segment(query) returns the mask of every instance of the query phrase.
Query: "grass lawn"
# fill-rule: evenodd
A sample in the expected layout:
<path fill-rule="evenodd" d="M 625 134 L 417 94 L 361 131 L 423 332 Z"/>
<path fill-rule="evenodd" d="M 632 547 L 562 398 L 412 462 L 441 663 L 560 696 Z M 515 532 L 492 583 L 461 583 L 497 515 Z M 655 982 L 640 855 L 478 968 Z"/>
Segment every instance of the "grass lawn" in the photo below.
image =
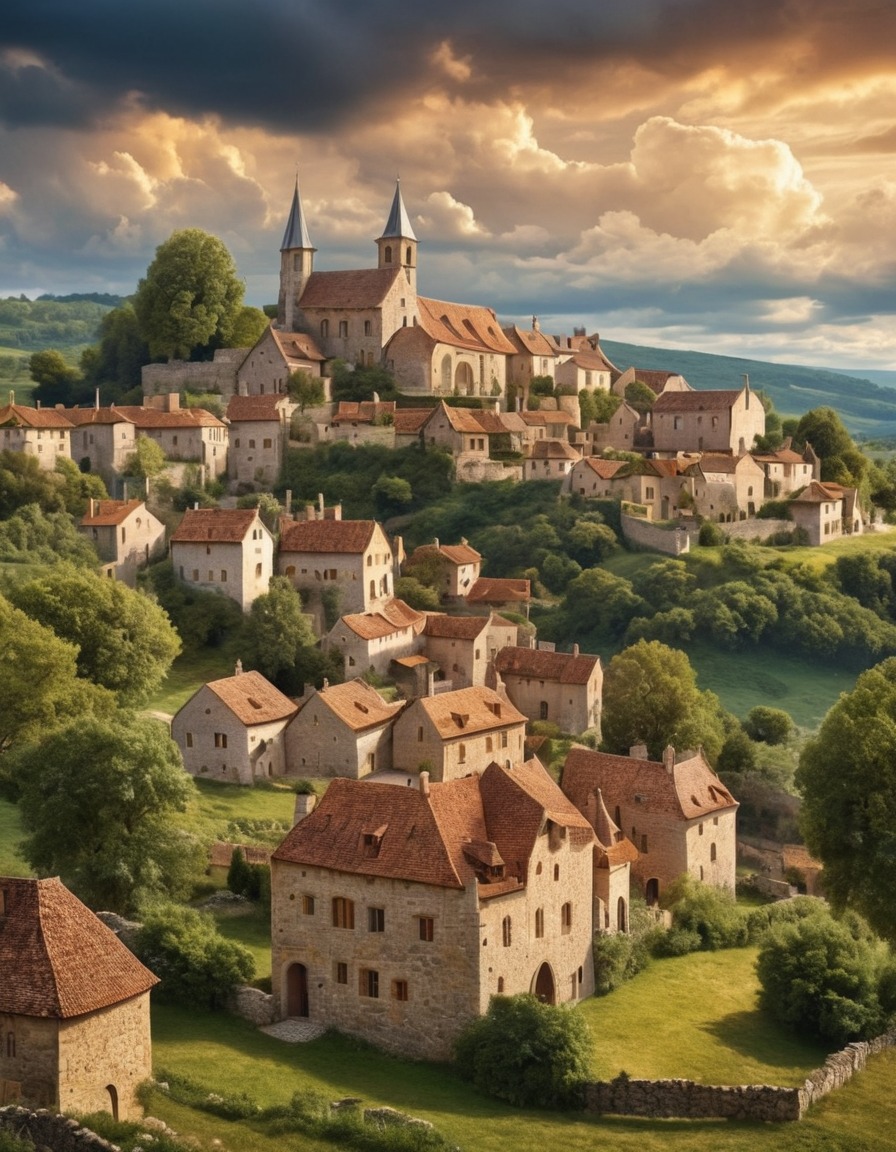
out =
<path fill-rule="evenodd" d="M 174 714 L 207 681 L 233 675 L 234 662 L 229 652 L 221 648 L 212 648 L 193 652 L 184 652 L 174 661 L 167 677 L 159 689 L 145 705 L 146 709 Z"/>
<path fill-rule="evenodd" d="M 706 1121 L 649 1121 L 630 1118 L 583 1118 L 576 1114 L 518 1110 L 474 1093 L 449 1066 L 401 1061 L 332 1033 L 310 1044 L 290 1045 L 271 1039 L 236 1018 L 156 1006 L 152 1009 L 155 1070 L 185 1075 L 214 1091 L 245 1092 L 264 1105 L 285 1101 L 295 1090 L 315 1090 L 332 1099 L 355 1095 L 368 1104 L 386 1104 L 428 1119 L 465 1152 L 541 1152 L 546 1147 L 582 1152 L 610 1146 L 617 1152 L 880 1152 L 891 1149 L 896 1104 L 892 1090 L 896 1052 L 879 1057 L 851 1085 L 824 1101 L 801 1124 L 771 1125 Z M 774 1082 L 792 1085 L 823 1059 L 824 1051 L 789 1039 L 760 1018 L 754 1009 L 753 950 L 699 955 L 658 962 L 629 985 L 607 997 L 584 1004 L 595 1040 L 596 1072 L 686 1076 L 716 1083 Z M 288 1147 L 316 1150 L 324 1146 L 298 1137 L 271 1139 L 244 1123 L 229 1123 L 155 1096 L 151 1110 L 181 1133 L 204 1141 L 219 1140 L 225 1152 L 277 1152 Z"/>
<path fill-rule="evenodd" d="M 295 793 L 287 787 L 246 787 L 196 779 L 199 796 L 198 804 L 189 817 L 190 824 L 198 833 L 210 839 L 267 845 L 277 845 L 292 825 L 295 800 Z M 275 823 L 277 828 L 269 829 L 264 826 Z"/>
<path fill-rule="evenodd" d="M 33 875 L 27 864 L 15 854 L 15 844 L 25 836 L 17 806 L 7 800 L 0 798 L 0 875 L 26 877 Z"/>

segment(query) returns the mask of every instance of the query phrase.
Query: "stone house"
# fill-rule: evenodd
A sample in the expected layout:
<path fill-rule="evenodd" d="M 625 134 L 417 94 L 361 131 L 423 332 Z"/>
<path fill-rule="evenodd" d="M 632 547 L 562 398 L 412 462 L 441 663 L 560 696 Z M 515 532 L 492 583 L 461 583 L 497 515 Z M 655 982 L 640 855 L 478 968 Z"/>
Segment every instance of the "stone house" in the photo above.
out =
<path fill-rule="evenodd" d="M 594 391 L 598 390 L 609 391 L 615 367 L 604 354 L 595 337 L 595 345 L 581 348 L 562 358 L 554 373 L 557 386 L 567 389 L 577 395 L 582 390 Z"/>
<path fill-rule="evenodd" d="M 388 703 L 362 679 L 357 678 L 332 687 L 325 681 L 322 690 L 312 690 L 303 699 L 300 709 L 286 729 L 286 755 L 289 774 L 294 776 L 341 777 L 357 779 L 392 767 L 392 727 L 405 702 Z"/>
<path fill-rule="evenodd" d="M 564 490 L 585 498 L 596 499 L 614 498 L 614 492 L 610 482 L 621 471 L 627 468 L 627 462 L 623 460 L 613 460 L 595 456 L 585 456 L 576 462 L 571 469 L 564 484 Z"/>
<path fill-rule="evenodd" d="M 542 439 L 555 439 L 569 443 L 571 430 L 576 426 L 575 416 L 570 412 L 563 409 L 551 409 L 544 406 L 535 411 L 521 410 L 517 413 L 527 429 L 526 436 L 527 443 L 532 443 Z"/>
<path fill-rule="evenodd" d="M 323 640 L 323 648 L 327 651 L 337 651 L 342 656 L 345 676 L 351 678 L 372 669 L 379 675 L 386 675 L 392 661 L 419 653 L 422 643 L 421 635 L 426 619 L 425 614 L 412 609 L 403 601 L 397 598 L 389 601 L 378 610 L 365 613 L 353 613 L 342 616 Z"/>
<path fill-rule="evenodd" d="M 393 732 L 393 767 L 399 771 L 416 774 L 427 769 L 433 780 L 441 782 L 481 772 L 493 761 L 506 765 L 523 760 L 526 717 L 495 690 L 485 687 L 471 687 L 417 698 L 396 719 Z"/>
<path fill-rule="evenodd" d="M 528 433 L 526 425 L 517 413 L 502 413 L 499 409 L 488 410 L 452 407 L 440 401 L 422 426 L 420 435 L 427 446 L 439 447 L 451 454 L 459 465 L 470 460 L 489 460 L 497 451 L 522 452 Z"/>
<path fill-rule="evenodd" d="M 588 796 L 585 815 L 595 832 L 593 867 L 593 922 L 595 932 L 607 933 L 628 932 L 630 924 L 629 905 L 631 886 L 631 865 L 638 860 L 638 851 L 632 843 L 621 831 L 609 816 L 599 787 Z"/>
<path fill-rule="evenodd" d="M 381 526 L 375 521 L 334 519 L 290 521 L 284 519 L 281 524 L 277 566 L 280 574 L 287 576 L 297 590 L 318 594 L 326 588 L 338 590 L 340 611 L 345 614 L 379 611 L 394 597 L 394 572 L 396 565 L 392 548 Z"/>
<path fill-rule="evenodd" d="M 550 438 L 538 440 L 530 446 L 523 462 L 523 480 L 564 480 L 569 474 L 574 466 L 581 458 L 580 452 L 564 440 Z"/>
<path fill-rule="evenodd" d="M 54 469 L 58 458 L 71 458 L 71 437 L 72 424 L 64 413 L 55 409 L 35 408 L 12 402 L 0 408 L 0 450 L 21 452 L 35 458 L 42 469 L 50 471 Z"/>
<path fill-rule="evenodd" d="M 750 451 L 756 438 L 765 434 L 765 412 L 760 399 L 746 384 L 742 390 L 708 390 L 664 391 L 654 403 L 650 419 L 654 447 L 658 452 L 672 453 L 694 451 L 740 455 Z"/>
<path fill-rule="evenodd" d="M 598 455 L 608 449 L 621 452 L 637 450 L 641 443 L 641 431 L 644 425 L 644 420 L 640 413 L 624 400 L 606 423 L 591 423 L 585 431 L 576 436 L 576 445 L 587 455 Z"/>
<path fill-rule="evenodd" d="M 395 448 L 395 414 L 397 406 L 395 401 L 372 400 L 359 402 L 339 401 L 326 424 L 318 426 L 319 439 L 343 441 L 354 445 L 367 444 L 377 444 L 390 448 Z"/>
<path fill-rule="evenodd" d="M 122 475 L 130 457 L 136 451 L 137 427 L 116 405 L 108 407 L 78 408 L 63 408 L 64 414 L 73 426 L 70 436 L 70 447 L 72 459 L 80 465 L 84 460 L 89 461 L 90 471 L 97 473 L 102 477 L 108 489 L 112 490 Z"/>
<path fill-rule="evenodd" d="M 706 519 L 724 523 L 755 516 L 756 512 L 763 502 L 765 487 L 765 473 L 761 465 L 749 454 L 737 457 L 731 455 L 704 453 L 698 462 L 686 469 L 685 475 L 693 479 L 692 493 L 696 512 Z"/>
<path fill-rule="evenodd" d="M 530 580 L 522 578 L 480 577 L 472 585 L 463 600 L 467 607 L 475 611 L 489 611 L 495 608 L 506 610 L 523 611 L 527 617 L 531 595 Z"/>
<path fill-rule="evenodd" d="M 136 1095 L 138 1085 L 152 1076 L 149 994 L 158 979 L 56 878 L 38 880 L 0 877 L 0 1083 L 5 1101 L 72 1113 L 107 1111 L 120 1120 L 140 1119 L 143 1112 Z"/>
<path fill-rule="evenodd" d="M 440 592 L 442 599 L 456 600 L 464 597 L 480 576 L 482 555 L 471 547 L 466 539 L 462 537 L 460 545 L 442 545 L 437 538 L 433 543 L 417 547 L 407 560 L 403 574 L 412 575 L 415 568 L 433 566 L 440 570 Z"/>
<path fill-rule="evenodd" d="M 171 724 L 171 736 L 181 751 L 185 770 L 192 775 L 219 782 L 253 785 L 257 780 L 281 777 L 286 774 L 284 729 L 298 710 L 298 705 L 283 694 L 258 671 L 243 672 L 239 663 L 235 675 L 206 683 L 176 713 Z"/>
<path fill-rule="evenodd" d="M 422 445 L 421 433 L 422 427 L 431 414 L 432 408 L 396 408 L 393 419 L 394 447 L 399 448 Z"/>
<path fill-rule="evenodd" d="M 559 346 L 553 337 L 541 331 L 537 317 L 533 316 L 531 329 L 523 329 L 515 325 L 504 327 L 502 331 L 514 349 L 508 360 L 508 383 L 513 385 L 519 398 L 528 399 L 532 377 L 549 377 L 553 379 L 559 355 Z"/>
<path fill-rule="evenodd" d="M 551 721 L 563 732 L 577 735 L 592 730 L 600 737 L 603 673 L 600 656 L 579 653 L 577 644 L 570 653 L 515 646 L 504 647 L 497 654 L 494 665 L 503 687 L 512 704 L 532 721 Z"/>
<path fill-rule="evenodd" d="M 217 590 L 234 599 L 245 613 L 257 597 L 267 592 L 273 569 L 274 542 L 271 534 L 259 517 L 257 509 L 188 509 L 170 541 L 170 554 L 175 573 L 184 582 L 209 590 Z"/>
<path fill-rule="evenodd" d="M 486 685 L 489 668 L 493 665 L 498 653 L 507 646 L 517 644 L 518 625 L 493 612 L 486 616 L 460 616 L 433 614 L 427 616 L 423 629 L 423 653 L 440 668 L 440 678 L 450 681 L 454 689 Z"/>
<path fill-rule="evenodd" d="M 785 498 L 794 492 L 805 487 L 814 479 L 820 480 L 820 462 L 811 447 L 807 445 L 803 453 L 798 453 L 791 448 L 789 439 L 776 452 L 753 453 L 753 458 L 763 469 L 765 476 L 764 498 L 770 500 Z"/>
<path fill-rule="evenodd" d="M 591 891 L 593 832 L 536 761 L 504 769 L 492 763 L 482 775 L 432 785 L 423 773 L 419 788 L 335 779 L 317 808 L 294 827 L 272 857 L 273 993 L 277 1017 L 304 1017 L 361 1037 L 389 1051 L 411 1058 L 446 1060 L 462 1026 L 485 1011 L 492 994 L 534 993 L 547 1002 L 575 1004 L 593 992 Z"/>
<path fill-rule="evenodd" d="M 238 370 L 236 379 L 238 393 L 253 396 L 287 393 L 289 375 L 296 371 L 303 371 L 314 377 L 321 377 L 321 367 L 326 358 L 309 333 L 285 330 L 270 325 L 244 359 Z"/>
<path fill-rule="evenodd" d="M 665 459 L 651 458 L 628 464 L 613 475 L 609 483 L 615 498 L 644 506 L 650 519 L 657 520 L 666 520 L 676 517 L 682 505 L 682 493 L 692 494 L 693 480 L 683 476 L 681 462 L 676 459 Z"/>
<path fill-rule="evenodd" d="M 228 473 L 231 480 L 244 485 L 259 485 L 266 489 L 273 487 L 280 475 L 288 445 L 290 414 L 295 405 L 284 394 L 266 393 L 259 395 L 234 395 L 228 403 L 227 416 L 230 425 L 229 434 Z"/>
<path fill-rule="evenodd" d="M 793 521 L 808 534 L 810 545 L 817 546 L 838 538 L 845 533 L 861 533 L 863 527 L 855 489 L 847 489 L 831 482 L 822 482 L 812 480 L 804 490 L 790 500 L 788 507 Z"/>
<path fill-rule="evenodd" d="M 179 394 L 175 393 L 150 398 L 148 406 L 121 406 L 116 410 L 135 426 L 137 436 L 145 436 L 157 442 L 161 447 L 168 461 L 198 464 L 211 479 L 227 474 L 228 429 L 226 424 L 207 410 L 195 408 L 181 408 Z"/>
<path fill-rule="evenodd" d="M 79 523 L 79 531 L 93 543 L 102 563 L 110 566 L 116 578 L 135 588 L 138 570 L 165 554 L 165 525 L 147 509 L 145 502 L 139 499 L 111 500 L 98 500 L 90 498 L 88 510 Z"/>
<path fill-rule="evenodd" d="M 712 770 L 702 753 L 685 752 L 681 758 L 668 746 L 661 761 L 649 761 L 644 747 L 634 748 L 629 756 L 610 755 L 574 745 L 566 757 L 562 778 L 563 791 L 583 815 L 595 816 L 594 794 L 598 789 L 615 825 L 634 843 L 639 857 L 632 865 L 632 875 L 650 905 L 656 904 L 668 885 L 684 872 L 708 884 L 734 892 L 736 859 L 735 826 L 737 803 Z"/>

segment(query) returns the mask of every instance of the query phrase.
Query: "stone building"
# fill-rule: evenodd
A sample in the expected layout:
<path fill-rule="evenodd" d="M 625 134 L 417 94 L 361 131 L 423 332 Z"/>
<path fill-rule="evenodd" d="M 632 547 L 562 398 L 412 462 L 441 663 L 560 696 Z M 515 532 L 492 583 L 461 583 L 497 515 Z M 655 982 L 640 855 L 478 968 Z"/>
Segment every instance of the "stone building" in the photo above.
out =
<path fill-rule="evenodd" d="M 514 348 L 508 362 L 508 382 L 515 387 L 518 398 L 528 399 L 532 377 L 548 377 L 553 379 L 559 358 L 559 346 L 553 337 L 541 331 L 537 317 L 533 316 L 531 329 L 524 329 L 515 325 L 503 328 L 503 332 Z"/>
<path fill-rule="evenodd" d="M 67 1112 L 109 1111 L 121 1120 L 140 1118 L 142 1111 L 136 1097 L 137 1086 L 152 1075 L 149 991 L 159 981 L 58 879 L 0 878 L 0 1080 L 6 1104 L 15 1102 Z"/>
<path fill-rule="evenodd" d="M 237 373 L 237 389 L 242 394 L 252 396 L 275 394 L 282 395 L 286 393 L 289 378 L 295 371 L 303 371 L 312 376 L 320 377 L 322 364 L 327 359 L 309 333 L 288 331 L 270 325 L 245 357 Z"/>
<path fill-rule="evenodd" d="M 188 509 L 170 541 L 170 554 L 175 573 L 181 581 L 212 591 L 217 590 L 232 598 L 247 612 L 256 597 L 267 592 L 273 569 L 273 537 L 261 520 L 256 509 L 216 509 Z"/>
<path fill-rule="evenodd" d="M 789 439 L 775 452 L 753 452 L 753 458 L 763 469 L 765 475 L 764 498 L 770 500 L 781 499 L 806 486 L 814 479 L 820 480 L 820 461 L 808 444 L 803 453 L 798 453 L 791 448 Z"/>
<path fill-rule="evenodd" d="M 693 480 L 692 491 L 695 511 L 703 518 L 721 523 L 734 521 L 754 516 L 764 501 L 765 474 L 761 465 L 749 454 L 739 455 L 704 453 L 698 461 L 686 470 L 685 475 Z"/>
<path fill-rule="evenodd" d="M 439 665 L 441 674 L 439 678 L 450 681 L 454 689 L 486 685 L 488 671 L 499 652 L 507 646 L 518 643 L 518 625 L 493 612 L 486 616 L 459 616 L 432 614 L 426 618 L 423 630 L 423 652 L 432 661 Z"/>
<path fill-rule="evenodd" d="M 587 455 L 597 455 L 608 449 L 630 452 L 637 449 L 641 444 L 644 420 L 640 413 L 624 400 L 606 423 L 591 423 L 576 439 L 576 445 Z"/>
<path fill-rule="evenodd" d="M 863 528 L 856 490 L 845 488 L 832 482 L 822 482 L 812 480 L 805 489 L 791 499 L 788 506 L 792 520 L 807 533 L 809 545 L 817 546 L 839 538 L 844 534 L 860 534 Z"/>
<path fill-rule="evenodd" d="M 370 669 L 380 675 L 387 675 L 391 661 L 414 655 L 419 652 L 422 645 L 421 635 L 427 618 L 424 614 L 413 609 L 400 599 L 392 599 L 376 611 L 343 615 L 324 638 L 322 646 L 327 651 L 337 651 L 342 658 L 346 677 L 350 678 L 365 673 Z"/>
<path fill-rule="evenodd" d="M 495 669 L 510 701 L 531 720 L 549 721 L 556 724 L 562 732 L 579 735 L 589 730 L 600 736 L 603 672 L 599 656 L 579 653 L 577 644 L 570 654 L 515 646 L 501 648 L 495 659 Z"/>
<path fill-rule="evenodd" d="M 523 578 L 480 577 L 476 579 L 463 599 L 467 607 L 475 611 L 489 611 L 494 608 L 507 611 L 523 611 L 527 617 L 531 595 L 530 580 Z"/>
<path fill-rule="evenodd" d="M 627 462 L 623 460 L 610 460 L 595 456 L 585 456 L 573 465 L 565 482 L 564 490 L 591 499 L 605 499 L 614 497 L 614 490 L 611 483 L 614 477 L 627 468 Z"/>
<path fill-rule="evenodd" d="M 80 466 L 85 461 L 89 462 L 90 471 L 99 474 L 106 484 L 109 491 L 113 491 L 120 479 L 130 458 L 136 450 L 137 427 L 117 406 L 103 407 L 97 406 L 90 408 L 65 408 L 63 413 L 73 426 L 70 437 L 71 458 Z"/>
<path fill-rule="evenodd" d="M 181 408 L 179 394 L 175 392 L 163 396 L 150 398 L 147 407 L 121 406 L 116 410 L 134 424 L 137 436 L 145 436 L 158 442 L 168 461 L 197 464 L 209 478 L 214 478 L 227 474 L 228 426 L 210 412 L 197 408 Z"/>
<path fill-rule="evenodd" d="M 102 563 L 109 566 L 115 577 L 132 587 L 136 586 L 137 571 L 165 554 L 165 525 L 148 510 L 144 501 L 139 499 L 111 500 L 98 500 L 90 498 L 88 510 L 79 523 L 79 529 L 94 545 Z"/>
<path fill-rule="evenodd" d="M 630 924 L 629 906 L 631 887 L 631 865 L 638 860 L 638 851 L 632 843 L 621 831 L 609 816 L 599 787 L 587 797 L 585 816 L 594 830 L 596 842 L 594 847 L 593 868 L 593 922 L 595 932 L 607 933 L 628 932 Z"/>
<path fill-rule="evenodd" d="M 483 771 L 493 761 L 506 765 L 523 760 L 526 717 L 494 690 L 484 687 L 471 687 L 419 698 L 410 703 L 396 720 L 393 733 L 393 766 L 398 770 L 414 774 L 427 769 L 434 781 L 441 782 Z"/>
<path fill-rule="evenodd" d="M 70 442 L 72 424 L 64 413 L 55 409 L 34 408 L 12 402 L 0 408 L 0 450 L 21 452 L 35 458 L 43 470 L 53 470 L 58 459 L 71 457 Z"/>
<path fill-rule="evenodd" d="M 294 776 L 345 777 L 355 779 L 392 768 L 392 731 L 394 722 L 404 706 L 403 702 L 388 703 L 362 679 L 358 678 L 330 687 L 326 681 L 320 690 L 312 689 L 302 700 L 300 709 L 286 729 L 286 754 L 289 773 Z"/>
<path fill-rule="evenodd" d="M 243 672 L 239 664 L 235 675 L 206 683 L 176 712 L 171 725 L 171 735 L 181 752 L 186 771 L 193 775 L 220 782 L 253 785 L 257 780 L 281 777 L 286 774 L 286 762 L 284 730 L 299 706 L 283 694 L 258 671 Z"/>
<path fill-rule="evenodd" d="M 442 545 L 437 538 L 433 543 L 419 546 L 407 559 L 403 574 L 414 575 L 414 569 L 435 569 L 438 574 L 439 591 L 442 599 L 455 600 L 464 597 L 480 575 L 482 558 L 481 554 L 470 546 L 466 539 L 462 537 L 460 545 Z M 431 582 L 425 579 L 424 583 Z"/>
<path fill-rule="evenodd" d="M 284 519 L 281 524 L 278 559 L 278 572 L 288 577 L 297 590 L 317 594 L 330 587 L 337 593 L 340 613 L 362 613 L 382 610 L 394 596 L 394 572 L 396 565 L 392 548 L 381 526 L 376 521 L 330 519 L 294 521 Z"/>
<path fill-rule="evenodd" d="M 593 833 L 537 761 L 504 769 L 493 764 L 481 775 L 438 784 L 421 775 L 418 787 L 335 779 L 317 808 L 294 827 L 272 857 L 273 994 L 278 1017 L 301 1016 L 361 1037 L 389 1051 L 416 1058 L 447 1059 L 460 1028 L 486 1010 L 491 995 L 531 992 L 551 1003 L 576 1003 L 593 992 L 591 890 Z"/>
<path fill-rule="evenodd" d="M 577 396 L 581 390 L 596 391 L 596 390 L 609 391 L 612 375 L 617 370 L 604 353 L 600 346 L 598 337 L 594 336 L 591 341 L 563 356 L 554 373 L 556 382 L 559 387 L 564 387 Z"/>
<path fill-rule="evenodd" d="M 523 480 L 565 480 L 574 466 L 581 458 L 581 453 L 565 439 L 540 439 L 530 446 L 523 462 Z"/>
<path fill-rule="evenodd" d="M 614 824 L 632 841 L 639 854 L 631 873 L 641 887 L 648 904 L 656 904 L 662 892 L 681 874 L 687 872 L 701 881 L 734 892 L 736 859 L 735 826 L 737 803 L 712 770 L 701 752 L 687 753 L 677 759 L 674 748 L 667 747 L 661 762 L 647 760 L 646 748 L 635 748 L 629 757 L 595 752 L 580 746 L 573 746 L 566 758 L 562 778 L 564 791 L 581 813 L 595 817 L 594 795 L 598 788 Z"/>
<path fill-rule="evenodd" d="M 229 433 L 228 472 L 230 479 L 240 484 L 258 486 L 269 491 L 279 478 L 288 446 L 290 414 L 294 406 L 286 395 L 272 393 L 258 395 L 234 395 L 228 403 L 227 416 L 230 426 Z"/>
<path fill-rule="evenodd" d="M 691 387 L 683 376 L 671 371 L 629 367 L 614 378 L 611 388 L 614 394 L 624 398 L 627 387 L 636 382 L 642 383 L 658 396 L 668 391 L 690 391 Z"/>
<path fill-rule="evenodd" d="M 657 451 L 668 453 L 700 451 L 741 455 L 751 450 L 756 438 L 765 434 L 765 411 L 760 399 L 746 384 L 742 390 L 707 390 L 665 391 L 655 401 L 651 414 L 653 446 Z"/>

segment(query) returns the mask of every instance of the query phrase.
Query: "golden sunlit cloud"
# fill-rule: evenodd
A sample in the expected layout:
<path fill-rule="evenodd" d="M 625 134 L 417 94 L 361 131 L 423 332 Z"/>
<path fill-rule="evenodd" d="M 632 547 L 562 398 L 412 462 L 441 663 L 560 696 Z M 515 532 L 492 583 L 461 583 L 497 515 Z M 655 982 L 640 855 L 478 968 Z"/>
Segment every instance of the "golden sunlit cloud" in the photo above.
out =
<path fill-rule="evenodd" d="M 454 54 L 450 41 L 444 40 L 430 57 L 430 63 L 441 71 L 452 80 L 463 83 L 469 80 L 472 74 L 469 56 L 459 59 Z"/>

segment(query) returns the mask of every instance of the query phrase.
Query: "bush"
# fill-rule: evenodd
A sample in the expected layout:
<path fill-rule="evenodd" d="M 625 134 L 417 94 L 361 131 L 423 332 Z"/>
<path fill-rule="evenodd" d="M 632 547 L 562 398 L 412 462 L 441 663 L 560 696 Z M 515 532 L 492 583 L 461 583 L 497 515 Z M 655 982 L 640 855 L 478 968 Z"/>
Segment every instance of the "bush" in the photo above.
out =
<path fill-rule="evenodd" d="M 758 705 L 749 711 L 744 722 L 744 728 L 750 738 L 755 741 L 773 745 L 785 744 L 794 732 L 794 725 L 793 721 L 787 712 L 773 707 Z"/>
<path fill-rule="evenodd" d="M 599 934 L 595 936 L 593 947 L 595 986 L 595 995 L 605 995 L 643 970 L 650 963 L 653 933 L 639 936 L 625 933 L 611 934 Z"/>
<path fill-rule="evenodd" d="M 486 1015 L 470 1023 L 461 1034 L 455 1046 L 455 1059 L 461 1076 L 471 1081 L 479 1090 L 515 1105 L 566 1109 L 582 1106 L 584 1084 L 590 1074 L 591 1046 L 589 1029 L 584 1017 L 567 1007 L 544 1004 L 531 994 L 492 997 Z"/>
<path fill-rule="evenodd" d="M 225 940 L 218 931 L 211 917 L 180 905 L 166 904 L 156 906 L 147 914 L 137 937 L 136 950 L 139 957 L 161 980 L 158 992 L 161 999 L 190 1006 L 222 1007 L 231 989 L 252 979 L 254 974 L 254 961 L 250 952 L 241 945 Z"/>
<path fill-rule="evenodd" d="M 698 545 L 705 547 L 723 545 L 725 538 L 724 533 L 716 524 L 710 521 L 705 521 L 700 528 L 698 538 Z"/>
<path fill-rule="evenodd" d="M 747 926 L 745 918 L 738 910 L 733 896 L 729 891 L 701 883 L 687 873 L 677 878 L 667 890 L 665 903 L 673 912 L 673 929 L 664 939 L 660 938 L 659 949 L 663 950 L 669 943 L 669 937 L 676 937 L 672 943 L 675 948 L 683 948 L 686 940 L 695 945 L 686 951 L 704 950 L 711 951 L 723 948 L 743 946 L 747 943 Z M 662 954 L 684 954 L 681 950 Z"/>
<path fill-rule="evenodd" d="M 852 914 L 840 921 L 835 920 L 825 905 L 814 901 L 815 907 L 811 913 L 792 923 L 781 924 L 769 931 L 759 953 L 757 970 L 761 986 L 760 1005 L 794 1030 L 838 1043 L 874 1036 L 887 1024 L 887 1015 L 880 1001 L 881 985 L 885 984 L 887 1002 L 892 1000 L 887 950 L 870 932 L 860 918 Z"/>

